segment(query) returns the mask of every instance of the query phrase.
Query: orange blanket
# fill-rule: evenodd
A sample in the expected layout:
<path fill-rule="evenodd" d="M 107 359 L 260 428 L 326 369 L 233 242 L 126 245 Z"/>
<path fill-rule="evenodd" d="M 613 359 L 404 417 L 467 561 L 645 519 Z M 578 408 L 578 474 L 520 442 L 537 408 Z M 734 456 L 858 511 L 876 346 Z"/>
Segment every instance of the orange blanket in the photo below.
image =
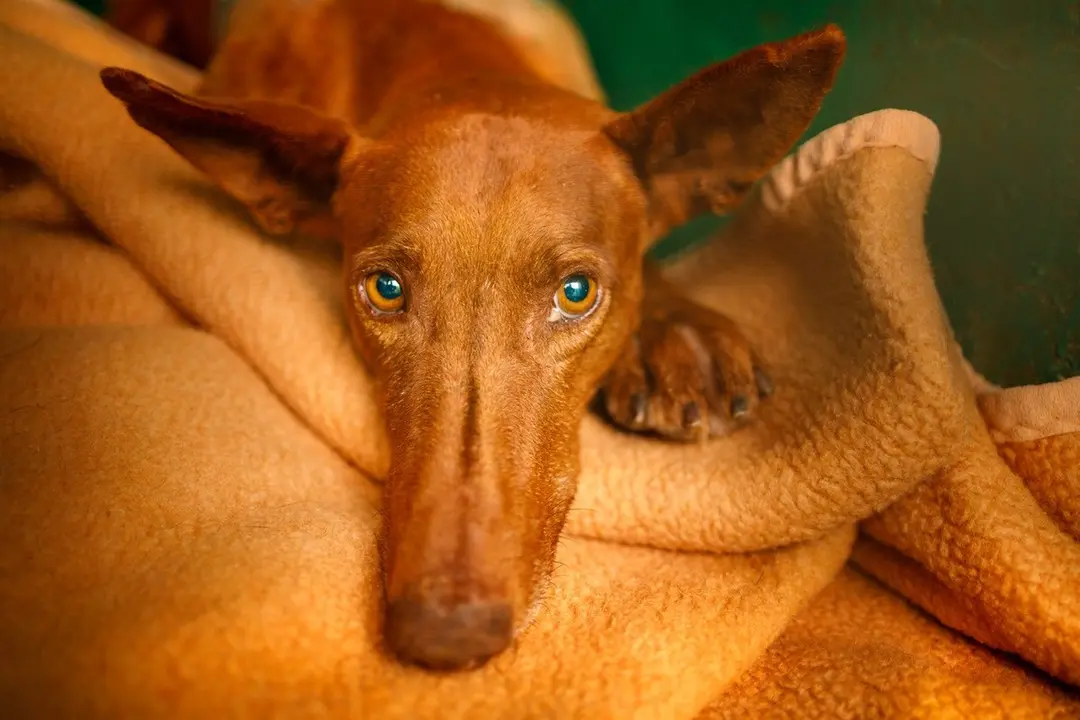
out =
<path fill-rule="evenodd" d="M 983 385 L 966 366 L 950 336 L 925 253 L 921 221 L 937 158 L 938 132 L 925 117 L 883 110 L 826 131 L 778 166 L 721 238 L 669 269 L 682 283 L 744 323 L 775 369 L 778 391 L 757 427 L 699 448 L 622 436 L 591 417 L 583 426 L 583 478 L 553 586 L 540 618 L 505 656 L 476 673 L 442 679 L 399 667 L 379 649 L 379 581 L 374 546 L 380 476 L 387 454 L 371 385 L 352 353 L 337 298 L 335 250 L 273 243 L 159 141 L 134 127 L 97 82 L 96 66 L 124 64 L 182 87 L 196 76 L 79 18 L 22 0 L 0 6 L 0 151 L 7 153 L 0 202 L 0 669 L 0 704 L 14 717 L 796 717 L 1018 714 L 1080 713 L 1080 549 L 1075 498 L 1080 494 L 1080 381 L 1001 391 Z M 843 568 L 859 521 L 864 531 L 851 558 L 864 576 Z M 930 614 L 923 616 L 883 587 L 901 594 Z"/>

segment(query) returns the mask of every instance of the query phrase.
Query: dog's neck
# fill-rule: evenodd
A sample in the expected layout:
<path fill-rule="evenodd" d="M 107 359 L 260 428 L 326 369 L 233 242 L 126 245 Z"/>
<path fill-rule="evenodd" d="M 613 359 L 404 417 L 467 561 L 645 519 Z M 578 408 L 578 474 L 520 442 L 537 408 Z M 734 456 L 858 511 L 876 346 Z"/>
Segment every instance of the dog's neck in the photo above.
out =
<path fill-rule="evenodd" d="M 510 103 L 568 94 L 545 80 L 501 25 L 477 13 L 429 0 L 385 0 L 359 3 L 346 0 L 323 0 L 302 8 L 291 2 L 275 3 L 264 0 L 241 0 L 233 11 L 225 37 L 203 80 L 201 95 L 261 99 L 299 104 L 345 120 L 369 136 L 377 136 L 403 118 L 415 119 L 421 113 L 452 108 L 465 112 L 502 113 Z"/>

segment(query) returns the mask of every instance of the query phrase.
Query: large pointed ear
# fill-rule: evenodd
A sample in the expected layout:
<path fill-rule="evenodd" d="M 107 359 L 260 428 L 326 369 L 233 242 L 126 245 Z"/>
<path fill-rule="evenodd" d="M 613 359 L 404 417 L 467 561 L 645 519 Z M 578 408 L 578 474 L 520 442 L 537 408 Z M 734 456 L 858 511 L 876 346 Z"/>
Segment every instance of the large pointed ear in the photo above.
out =
<path fill-rule="evenodd" d="M 264 231 L 281 236 L 296 230 L 321 235 L 332 232 L 330 201 L 339 184 L 339 166 L 350 143 L 356 139 L 346 124 L 301 107 L 258 101 L 213 101 L 186 96 L 128 69 L 104 68 L 100 75 L 106 89 L 124 103 L 135 123 L 160 137 L 193 165 L 204 172 L 222 188 L 245 204 Z"/>
<path fill-rule="evenodd" d="M 671 229 L 705 212 L 721 213 L 737 205 L 759 178 L 784 157 L 811 123 L 834 80 L 846 50 L 846 39 L 839 28 L 833 25 L 781 42 L 763 45 L 701 71 L 646 104 L 613 120 L 605 129 L 605 134 L 628 154 L 649 197 L 651 222 L 657 239 Z"/>

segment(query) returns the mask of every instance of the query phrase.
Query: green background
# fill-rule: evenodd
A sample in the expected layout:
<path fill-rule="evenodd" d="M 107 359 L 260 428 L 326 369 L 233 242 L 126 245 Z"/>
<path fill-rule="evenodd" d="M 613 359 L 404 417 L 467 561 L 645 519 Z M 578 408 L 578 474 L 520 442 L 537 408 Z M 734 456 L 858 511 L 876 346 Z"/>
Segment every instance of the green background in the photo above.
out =
<path fill-rule="evenodd" d="M 628 110 L 698 69 L 759 43 L 780 39 L 829 22 L 838 22 L 848 35 L 849 53 L 836 85 L 809 135 L 868 111 L 890 107 L 919 111 L 934 121 L 942 132 L 942 155 L 927 215 L 927 240 L 940 292 L 967 356 L 992 381 L 1007 385 L 1049 381 L 1080 374 L 1080 0 L 742 0 L 562 0 L 580 23 L 613 106 Z M 713 218 L 681 229 L 661 247 L 663 252 L 673 252 L 701 239 L 720 223 Z M 102 2 L 82 2 L 98 11 Z"/>

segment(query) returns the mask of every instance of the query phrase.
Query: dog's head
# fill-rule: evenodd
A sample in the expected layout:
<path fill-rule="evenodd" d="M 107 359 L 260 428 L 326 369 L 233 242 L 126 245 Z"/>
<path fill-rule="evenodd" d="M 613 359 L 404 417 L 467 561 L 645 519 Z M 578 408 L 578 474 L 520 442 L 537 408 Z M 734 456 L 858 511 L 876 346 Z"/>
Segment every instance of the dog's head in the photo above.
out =
<path fill-rule="evenodd" d="M 399 656 L 420 664 L 454 669 L 485 660 L 505 648 L 551 573 L 558 537 L 573 498 L 578 465 L 578 426 L 594 390 L 636 328 L 642 293 L 642 260 L 647 247 L 665 231 L 699 214 L 732 208 L 805 131 L 833 82 L 846 47 L 841 31 L 832 28 L 759 47 L 700 72 L 637 110 L 620 115 L 582 100 L 553 94 L 508 93 L 500 112 L 481 111 L 466 94 L 415 108 L 376 137 L 362 137 L 344 123 L 298 107 L 251 101 L 215 101 L 184 96 L 128 70 L 105 69 L 101 78 L 138 124 L 156 134 L 245 205 L 264 230 L 277 234 L 298 230 L 336 236 L 345 250 L 344 298 L 358 349 L 383 390 L 393 460 L 385 488 L 384 554 L 390 643 Z"/>

